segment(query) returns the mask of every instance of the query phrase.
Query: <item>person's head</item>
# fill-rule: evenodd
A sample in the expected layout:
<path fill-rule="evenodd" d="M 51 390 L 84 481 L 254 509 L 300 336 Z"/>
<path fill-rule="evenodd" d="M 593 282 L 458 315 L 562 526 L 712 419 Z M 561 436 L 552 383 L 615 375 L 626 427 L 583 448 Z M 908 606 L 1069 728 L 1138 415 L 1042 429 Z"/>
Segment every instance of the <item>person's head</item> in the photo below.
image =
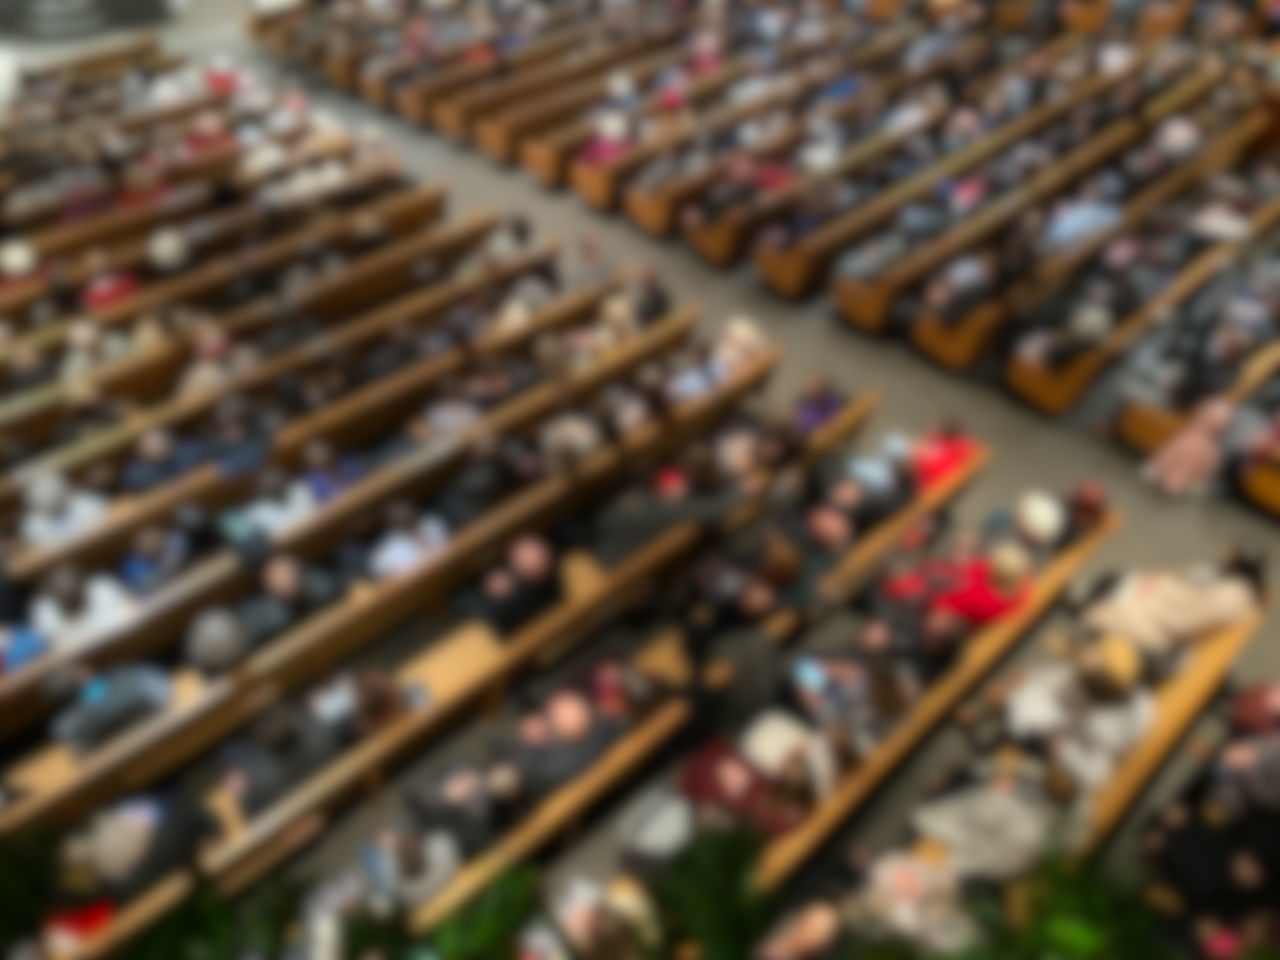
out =
<path fill-rule="evenodd" d="M 1002 540 L 994 545 L 989 551 L 988 558 L 992 579 L 997 589 L 1008 592 L 1016 590 L 1024 584 L 1032 572 L 1032 561 L 1025 547 L 1015 540 Z"/>
<path fill-rule="evenodd" d="M 85 256 L 85 274 L 92 278 L 100 278 L 111 272 L 112 265 L 109 253 L 104 247 L 94 247 Z"/>
<path fill-rule="evenodd" d="M 287 555 L 277 555 L 270 558 L 262 568 L 261 579 L 262 589 L 269 595 L 282 601 L 292 601 L 299 596 L 302 586 L 302 570 L 300 562 L 294 557 Z"/>
<path fill-rule="evenodd" d="M 844 513 L 848 513 L 857 509 L 862 505 L 865 499 L 865 490 L 853 477 L 842 477 L 837 480 L 829 490 L 827 496 L 827 503 Z"/>
<path fill-rule="evenodd" d="M 737 608 L 740 615 L 750 621 L 758 621 L 773 611 L 777 602 L 777 595 L 773 586 L 761 577 L 749 577 L 743 583 L 737 598 Z"/>
<path fill-rule="evenodd" d="M 148 429 L 139 439 L 136 448 L 136 455 L 138 459 L 150 463 L 161 464 L 167 462 L 173 451 L 173 438 L 168 432 L 158 428 Z"/>
<path fill-rule="evenodd" d="M 517 738 L 522 745 L 529 747 L 540 747 L 549 743 L 551 736 L 551 727 L 546 717 L 538 711 L 530 710 L 522 714 L 517 722 L 516 734 Z"/>
<path fill-rule="evenodd" d="M 34 247 L 23 238 L 13 238 L 0 246 L 0 274 L 6 281 L 14 281 L 22 279 L 34 273 L 38 265 L 38 258 Z"/>
<path fill-rule="evenodd" d="M 1254 595 L 1260 599 L 1265 592 L 1266 578 L 1267 556 L 1258 550 L 1240 545 L 1234 545 L 1228 551 L 1222 563 L 1223 570 L 1227 575 L 1238 577 L 1248 584 Z"/>
<path fill-rule="evenodd" d="M 136 555 L 151 559 L 157 559 L 163 554 L 167 538 L 167 534 L 163 528 L 155 525 L 148 525 L 138 531 L 133 540 L 133 551 Z"/>
<path fill-rule="evenodd" d="M 72 492 L 71 485 L 63 474 L 52 470 L 38 472 L 30 477 L 25 488 L 25 500 L 29 508 L 40 513 L 50 514 L 59 512 L 65 507 Z"/>
<path fill-rule="evenodd" d="M 482 592 L 486 600 L 492 603 L 502 603 L 512 598 L 516 594 L 517 584 L 515 576 L 506 568 L 500 567 L 489 571 L 482 580 Z"/>
<path fill-rule="evenodd" d="M 71 564 L 63 563 L 53 568 L 43 581 L 43 592 L 59 604 L 69 606 L 77 606 L 81 599 L 84 580 L 79 568 Z"/>
<path fill-rule="evenodd" d="M 387 505 L 385 512 L 385 522 L 388 530 L 401 533 L 411 533 L 417 530 L 418 522 L 418 516 L 413 504 L 406 500 L 396 500 Z"/>
<path fill-rule="evenodd" d="M 484 786 L 479 773 L 471 767 L 463 767 L 454 770 L 445 775 L 440 785 L 440 796 L 444 803 L 451 806 L 465 806 L 480 797 Z"/>
<path fill-rule="evenodd" d="M 289 708 L 279 705 L 269 707 L 253 728 L 252 737 L 256 742 L 269 750 L 281 754 L 286 753 L 294 749 L 302 733 L 298 717 Z"/>
<path fill-rule="evenodd" d="M 326 441 L 319 439 L 308 442 L 304 449 L 303 457 L 306 468 L 310 471 L 319 472 L 325 472 L 334 468 L 336 459 L 333 449 Z"/>
<path fill-rule="evenodd" d="M 552 575 L 554 568 L 554 556 L 551 546 L 544 538 L 534 535 L 525 535 L 513 542 L 508 551 L 508 564 L 517 577 L 525 583 L 538 583 L 546 580 Z"/>
<path fill-rule="evenodd" d="M 858 637 L 858 645 L 861 652 L 874 655 L 886 654 L 890 651 L 892 643 L 892 631 L 887 621 L 877 618 L 869 621 L 863 626 Z"/>
<path fill-rule="evenodd" d="M 186 661 L 197 668 L 212 673 L 220 673 L 233 667 L 242 659 L 248 649 L 248 637 L 233 611 L 224 607 L 215 607 L 201 612 L 195 619 L 187 636 L 186 649 Z"/>
<path fill-rule="evenodd" d="M 565 689 L 553 695 L 546 707 L 546 714 L 552 735 L 557 739 L 564 742 L 573 742 L 583 739 L 589 732 L 593 722 L 593 713 L 590 703 L 580 692 Z"/>
<path fill-rule="evenodd" d="M 810 508 L 806 515 L 806 531 L 810 541 L 820 549 L 830 552 L 842 549 L 851 542 L 853 533 L 851 522 L 841 511 L 825 504 Z"/>
<path fill-rule="evenodd" d="M 1067 514 L 1060 497 L 1041 491 L 1030 491 L 1021 497 L 1015 507 L 1015 523 L 1020 534 L 1031 544 L 1038 547 L 1052 547 L 1058 544 L 1066 531 Z"/>

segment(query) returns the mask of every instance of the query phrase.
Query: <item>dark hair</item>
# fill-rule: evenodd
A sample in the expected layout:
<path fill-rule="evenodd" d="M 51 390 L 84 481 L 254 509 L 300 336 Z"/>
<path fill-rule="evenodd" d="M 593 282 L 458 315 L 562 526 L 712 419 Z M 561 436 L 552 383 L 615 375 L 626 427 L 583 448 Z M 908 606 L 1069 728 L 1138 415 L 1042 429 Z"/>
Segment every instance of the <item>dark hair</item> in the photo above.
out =
<path fill-rule="evenodd" d="M 1255 597 L 1260 600 L 1265 592 L 1266 584 L 1266 570 L 1268 559 L 1264 553 L 1255 549 L 1237 545 L 1232 548 L 1224 564 L 1224 570 L 1227 574 L 1239 577 L 1246 581 Z"/>

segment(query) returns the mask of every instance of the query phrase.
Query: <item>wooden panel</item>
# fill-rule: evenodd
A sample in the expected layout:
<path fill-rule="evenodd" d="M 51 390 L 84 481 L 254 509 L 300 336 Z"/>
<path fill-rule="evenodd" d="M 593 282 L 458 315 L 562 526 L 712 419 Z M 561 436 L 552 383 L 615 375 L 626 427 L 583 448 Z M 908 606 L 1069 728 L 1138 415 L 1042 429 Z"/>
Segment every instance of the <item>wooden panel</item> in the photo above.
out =
<path fill-rule="evenodd" d="M 765 890 L 776 890 L 804 866 L 946 718 L 960 702 L 1015 647 L 1025 632 L 1049 610 L 1073 577 L 1119 525 L 1119 517 L 1112 513 L 1093 531 L 1065 550 L 1040 574 L 1022 607 L 967 640 L 954 666 L 925 692 L 908 714 L 863 762 L 843 775 L 833 793 L 819 804 L 799 827 L 769 844 L 756 868 L 755 882 Z"/>

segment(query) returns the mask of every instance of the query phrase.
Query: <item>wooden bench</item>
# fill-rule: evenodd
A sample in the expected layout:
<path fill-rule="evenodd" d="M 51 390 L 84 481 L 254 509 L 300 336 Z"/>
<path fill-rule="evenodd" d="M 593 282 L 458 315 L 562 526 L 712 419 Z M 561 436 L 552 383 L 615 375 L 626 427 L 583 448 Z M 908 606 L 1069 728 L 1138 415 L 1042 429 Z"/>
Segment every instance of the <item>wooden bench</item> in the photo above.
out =
<path fill-rule="evenodd" d="M 1119 516 L 1112 512 L 1094 529 L 1061 552 L 1038 576 L 1022 606 L 971 637 L 959 653 L 956 663 L 924 692 L 907 715 L 863 762 L 843 774 L 833 793 L 823 800 L 799 827 L 772 841 L 766 848 L 753 875 L 756 884 L 766 892 L 779 889 L 834 837 L 839 830 L 917 749 L 922 742 L 953 712 L 963 698 L 1015 648 L 1021 638 L 1054 604 L 1076 574 L 1119 525 Z"/>
<path fill-rule="evenodd" d="M 267 237 L 297 226 L 321 207 L 328 205 L 346 206 L 358 199 L 374 203 L 382 202 L 383 195 L 407 187 L 398 174 L 383 167 L 366 165 L 353 171 L 352 176 L 335 190 L 306 203 L 295 203 L 269 212 L 250 200 L 225 210 L 209 212 L 186 223 L 183 229 L 191 229 L 199 233 L 194 246 L 202 257 L 217 255 L 250 238 Z M 0 288 L 0 316 L 20 315 L 51 292 L 52 286 L 47 271 Z M 105 246 L 109 260 L 119 271 L 134 272 L 146 269 L 150 263 L 148 237 L 137 237 Z M 65 282 L 73 288 L 80 288 L 89 278 L 88 264 L 82 259 L 74 259 L 78 249 L 69 249 L 56 261 L 65 273 Z"/>
<path fill-rule="evenodd" d="M 546 187 L 560 187 L 571 172 L 575 190 L 597 209 L 611 210 L 623 181 L 656 154 L 688 142 L 707 123 L 695 114 L 717 117 L 735 106 L 725 98 L 739 80 L 750 75 L 753 66 L 749 57 L 737 56 L 709 74 L 693 79 L 677 110 L 671 111 L 664 104 L 661 94 L 654 94 L 629 113 L 633 125 L 664 122 L 668 129 L 646 141 L 637 140 L 624 156 L 604 164 L 585 164 L 577 156 L 591 139 L 594 132 L 593 116 L 586 112 L 546 131 L 527 137 L 520 147 L 520 162 Z M 900 31 L 891 31 L 851 50 L 846 49 L 858 33 L 856 26 L 844 25 L 818 44 L 790 43 L 779 50 L 774 70 L 803 79 L 811 76 L 810 89 L 818 88 L 817 76 L 833 78 L 841 63 L 859 63 L 858 51 L 864 47 L 882 48 L 891 44 Z M 765 110 L 767 102 L 779 107 L 795 98 L 771 95 L 754 104 L 737 104 L 739 110 L 755 115 Z"/>
<path fill-rule="evenodd" d="M 1260 627 L 1264 614 L 1260 612 L 1197 642 L 1177 671 L 1160 685 L 1155 696 L 1154 722 L 1144 737 L 1127 755 L 1104 787 L 1091 797 L 1087 833 L 1076 852 L 1081 858 L 1095 852 L 1119 827 L 1138 802 L 1157 773 L 1226 683 L 1231 669 Z"/>
<path fill-rule="evenodd" d="M 244 710 L 257 707 L 261 698 L 239 688 L 238 681 L 253 672 L 252 665 L 222 681 L 205 682 L 193 671 L 183 669 L 174 674 L 174 702 L 152 721 L 135 728 L 81 760 L 63 746 L 46 747 L 20 762 L 4 779 L 9 786 L 18 789 L 23 795 L 0 811 L 0 835 L 52 817 L 67 818 L 67 813 L 79 813 L 105 795 L 123 788 L 136 789 L 224 736 L 232 724 L 242 722 Z M 580 295 L 572 295 L 517 336 L 496 334 L 478 345 L 475 355 L 455 350 L 440 367 L 459 370 L 471 356 L 484 356 L 512 349 L 561 324 L 581 319 Z M 433 371 L 431 380 L 439 380 L 441 371 Z M 603 290 L 592 292 L 597 303 Z"/>
<path fill-rule="evenodd" d="M 773 349 L 760 356 L 730 382 L 711 395 L 684 405 L 669 422 L 643 426 L 617 446 L 599 451 L 572 477 L 553 477 L 517 496 L 521 509 L 511 500 L 460 533 L 450 548 L 456 551 L 463 540 L 471 550 L 483 542 L 490 551 L 521 530 L 543 526 L 571 514 L 584 494 L 595 496 L 627 475 L 630 464 L 637 458 L 647 461 L 663 459 L 728 416 L 744 394 L 758 387 L 777 361 L 778 352 Z M 178 905 L 192 891 L 191 871 L 178 869 L 123 909 L 109 928 L 87 944 L 77 956 L 82 960 L 105 956 L 107 947 L 113 950 L 150 927 Z M 350 651 L 326 649 L 323 663 L 318 663 L 314 651 L 307 651 L 307 634 L 297 629 L 280 643 L 254 658 L 262 672 L 254 671 L 261 683 L 286 683 L 289 669 L 308 675 L 347 655 Z M 383 586 L 396 588 L 396 597 L 423 603 L 423 580 L 456 581 L 471 575 L 471 569 L 456 569 L 451 565 L 435 565 Z M 311 816 L 284 834 L 280 842 L 296 850 L 315 836 L 323 821 Z M 373 618 L 385 623 L 389 604 L 366 597 L 357 612 L 363 625 Z M 511 522 L 518 511 L 527 515 L 517 522 Z"/>
<path fill-rule="evenodd" d="M 561 580 L 564 600 L 499 644 L 487 625 L 467 622 L 405 664 L 397 673 L 406 689 L 416 685 L 430 692 L 431 701 L 367 740 L 282 799 L 240 832 L 211 847 L 201 860 L 207 874 L 222 877 L 223 890 L 240 891 L 277 866 L 289 847 L 275 842 L 315 816 L 329 820 L 335 808 L 373 782 L 409 751 L 419 751 L 458 710 L 484 696 L 495 703 L 516 672 L 562 657 L 669 578 L 706 535 L 703 523 L 683 523 L 657 534 L 618 565 L 605 569 L 590 553 L 571 553 L 562 564 Z M 855 400 L 808 442 L 800 460 L 808 465 L 821 459 L 862 424 L 875 402 Z M 765 501 L 757 496 L 724 519 L 735 529 L 745 525 Z"/>
<path fill-rule="evenodd" d="M 122 423 L 70 444 L 42 451 L 0 481 L 0 510 L 12 485 L 30 472 L 52 466 L 62 470 L 78 470 L 102 462 L 114 451 L 118 455 L 147 430 L 159 426 L 172 426 L 205 412 L 219 401 L 219 396 L 171 396 L 193 354 L 194 343 L 187 337 L 175 336 L 93 370 L 74 384 L 56 381 L 0 405 L 0 421 L 11 434 L 24 436 L 29 442 L 49 441 L 49 435 L 74 402 L 74 390 L 89 383 L 106 396 L 133 402 L 158 404 L 129 412 Z M 296 306 L 314 320 L 336 326 L 354 311 L 408 289 L 415 282 L 415 267 L 425 257 L 448 255 L 476 243 L 493 224 L 483 219 L 452 227 L 432 228 L 431 223 L 439 213 L 444 194 L 438 191 L 425 196 L 423 205 L 401 211 L 394 226 L 388 220 L 388 244 L 347 264 L 341 272 L 317 280 L 295 299 Z M 236 342 L 245 343 L 280 320 L 278 304 L 269 296 L 220 315 L 213 321 Z M 346 242 L 359 240 L 350 227 L 334 218 L 330 239 L 340 250 Z M 254 383 L 275 366 L 269 359 L 253 367 L 238 379 Z"/>
<path fill-rule="evenodd" d="M 1052 415 L 1061 415 L 1075 406 L 1098 378 L 1166 317 L 1235 263 L 1248 246 L 1280 223 L 1280 202 L 1279 198 L 1263 205 L 1249 218 L 1249 231 L 1241 240 L 1214 245 L 1187 262 L 1169 284 L 1152 299 L 1121 320 L 1099 346 L 1081 353 L 1060 366 L 1052 367 L 1016 354 L 1010 357 L 1004 369 L 1004 384 L 1018 397 L 1040 411 Z M 1141 449 L 1155 449 L 1144 445 Z"/>
<path fill-rule="evenodd" d="M 763 225 L 776 219 L 813 192 L 838 181 L 889 155 L 908 140 L 941 124 L 948 111 L 939 103 L 930 116 L 914 129 L 894 131 L 883 129 L 848 145 L 832 170 L 802 175 L 779 190 L 755 197 L 746 203 L 734 206 L 713 220 L 684 226 L 683 238 L 703 259 L 716 266 L 726 266 L 738 260 Z M 836 119 L 850 118 L 874 97 L 888 98 L 943 74 L 957 62 L 990 44 L 976 37 L 973 42 L 953 51 L 953 56 L 942 58 L 931 69 L 920 74 L 896 74 L 856 97 L 834 113 Z M 798 126 L 795 133 L 766 146 L 761 156 L 773 158 L 789 151 L 801 141 L 803 130 Z M 708 177 L 707 186 L 715 181 Z"/>
<path fill-rule="evenodd" d="M 1189 413 L 1171 408 L 1133 401 L 1125 404 L 1114 422 L 1114 434 L 1128 447 L 1141 454 L 1153 454 L 1188 423 Z M 1235 405 L 1243 404 L 1268 382 L 1280 369 L 1280 343 L 1273 341 L 1258 350 L 1244 362 L 1234 382 L 1221 396 Z"/>
<path fill-rule="evenodd" d="M 590 768 L 543 799 L 534 810 L 486 851 L 470 859 L 452 878 L 446 887 L 415 910 L 409 922 L 414 933 L 428 933 L 491 886 L 503 875 L 551 843 L 622 786 L 637 776 L 694 716 L 693 704 L 682 695 L 673 695 L 630 728 Z M 675 646 L 679 641 L 669 634 L 654 642 Z"/>
<path fill-rule="evenodd" d="M 209 605 L 226 601 L 250 587 L 250 572 L 230 549 L 211 555 L 144 602 L 130 624 L 75 649 L 56 651 L 0 679 L 0 737 L 38 722 L 52 706 L 46 699 L 46 681 L 58 670 L 73 662 L 86 662 L 99 665 L 147 656 L 170 645 L 195 612 Z M 273 538 L 274 549 L 306 558 L 326 553 L 345 537 L 350 523 L 396 497 L 412 497 L 439 485 L 464 456 L 465 437 L 442 447 L 429 445 L 392 462 L 325 504 L 302 521 Z M 561 381 L 538 384 L 491 412 L 477 428 L 499 436 L 524 430 L 567 403 L 592 394 L 605 384 L 675 348 L 692 332 L 697 311 L 680 312 L 615 350 L 595 366 Z M 487 514 L 484 535 L 456 536 L 452 546 L 461 552 L 464 545 L 489 544 L 516 507 Z M 543 485 L 529 489 L 538 499 L 532 517 L 541 517 L 540 509 L 552 513 L 560 487 Z M 358 609 L 359 622 L 371 628 L 375 619 L 395 612 L 395 604 Z M 289 643 L 280 643 L 262 655 L 275 664 L 279 656 L 288 661 Z M 400 604 L 421 600 L 410 593 L 402 596 Z M 465 571 L 432 571 L 464 577 Z M 762 378 L 768 368 L 755 371 Z"/>
<path fill-rule="evenodd" d="M 834 293 L 842 315 L 852 326 L 865 331 L 884 331 L 891 319 L 891 309 L 899 296 L 917 287 L 955 257 L 998 233 L 1031 207 L 1046 202 L 1138 142 L 1151 129 L 1151 125 L 1210 93 L 1222 71 L 1210 64 L 1145 105 L 1138 115 L 1113 123 L 1024 184 L 988 201 L 974 214 L 888 268 L 877 280 L 861 281 L 844 276 L 837 280 Z"/>
<path fill-rule="evenodd" d="M 665 48 L 679 46 L 681 32 L 678 27 L 640 34 L 621 41 L 588 43 L 586 37 L 557 60 L 520 70 L 471 87 L 439 101 L 432 111 L 433 125 L 442 133 L 455 140 L 465 141 L 470 138 L 478 121 L 524 98 L 543 95 L 566 85 L 585 83 L 627 63 L 650 55 Z"/>
<path fill-rule="evenodd" d="M 643 169 L 644 165 L 666 152 L 685 148 L 699 136 L 730 131 L 753 118 L 786 108 L 797 112 L 805 99 L 845 70 L 862 68 L 899 54 L 910 38 L 911 31 L 903 29 L 886 31 L 845 54 L 831 53 L 815 58 L 803 50 L 796 51 L 788 61 L 793 68 L 788 75 L 790 84 L 762 98 L 744 103 L 712 103 L 707 116 L 698 118 L 694 125 L 678 131 L 673 136 L 635 145 L 624 155 L 607 163 L 593 164 L 578 160 L 571 167 L 571 179 L 576 193 L 598 210 L 611 210 L 616 204 L 628 180 Z M 821 108 L 823 113 L 837 120 L 846 113 L 847 104 Z M 787 138 L 770 138 L 769 145 Z M 798 131 L 802 124 L 798 119 L 793 126 Z M 861 95 L 854 95 L 853 102 L 860 102 Z"/>
<path fill-rule="evenodd" d="M 155 35 L 146 35 L 97 51 L 93 51 L 71 59 L 36 67 L 24 67 L 21 72 L 20 84 L 41 83 L 56 80 L 71 82 L 102 82 L 112 76 L 127 72 L 136 61 L 148 59 L 159 51 L 159 41 Z"/>
<path fill-rule="evenodd" d="M 437 104 L 445 98 L 468 88 L 505 75 L 529 70 L 561 57 L 578 45 L 588 42 L 596 30 L 591 22 L 580 22 L 552 31 L 513 53 L 496 55 L 491 63 L 464 62 L 402 85 L 395 94 L 387 93 L 397 113 L 408 122 L 422 126 L 430 122 Z"/>
<path fill-rule="evenodd" d="M 807 131 L 802 119 L 797 119 L 778 135 L 761 144 L 718 158 L 708 169 L 678 177 L 656 189 L 647 189 L 633 184 L 622 194 L 623 208 L 634 224 L 653 236 L 666 237 L 674 229 L 678 211 L 723 175 L 738 156 L 743 155 L 758 160 L 781 155 L 791 150 L 801 142 Z M 874 79 L 872 89 L 857 95 L 850 101 L 833 109 L 830 115 L 835 119 L 848 118 L 875 102 L 870 98 L 876 94 L 892 95 L 921 79 L 900 72 Z M 807 178 L 802 182 L 811 187 L 818 183 Z M 943 58 L 944 69 L 951 58 Z M 763 197 L 761 203 L 769 203 Z"/>
<path fill-rule="evenodd" d="M 358 93 L 370 104 L 383 108 L 393 108 L 392 91 L 408 85 L 416 75 L 422 75 L 423 59 L 403 53 L 397 54 L 394 60 L 377 70 L 370 69 L 374 54 L 366 54 L 360 66 L 357 81 Z M 570 5 L 550 11 L 541 28 L 535 33 L 525 37 L 516 49 L 505 52 L 495 50 L 495 55 L 509 65 L 534 61 L 562 43 L 565 31 L 574 27 L 579 12 Z M 478 43 L 492 42 L 498 36 L 494 34 L 472 36 L 455 48 L 439 50 L 429 58 L 426 76 L 432 76 L 466 67 L 468 63 L 467 53 Z"/>
<path fill-rule="evenodd" d="M 761 276 L 772 291 L 781 296 L 795 298 L 808 294 L 825 274 L 831 260 L 846 248 L 891 220 L 901 208 L 931 192 L 938 183 L 961 174 L 1009 149 L 1025 138 L 1065 118 L 1082 103 L 1101 96 L 1138 71 L 1151 55 L 1147 53 L 1134 58 L 1126 70 L 1108 75 L 1094 75 L 1078 83 L 1066 96 L 1042 103 L 962 150 L 949 155 L 922 171 L 902 181 L 822 226 L 796 243 L 784 248 L 765 245 L 757 246 L 754 262 Z"/>
<path fill-rule="evenodd" d="M 141 528 L 164 521 L 179 504 L 196 504 L 207 510 L 217 509 L 252 491 L 252 478 L 226 478 L 212 465 L 206 465 L 150 492 L 118 500 L 105 520 L 84 533 L 51 547 L 22 549 L 11 556 L 7 572 L 14 579 L 31 580 L 65 561 L 90 566 L 116 556 Z M 341 445 L 356 443 L 370 432 L 388 429 L 388 420 L 411 411 L 414 402 L 432 391 L 440 379 L 463 368 L 473 355 L 462 351 L 453 351 L 412 364 L 391 376 L 349 392 L 329 406 L 291 421 L 273 438 L 272 459 L 277 466 L 295 467 L 305 446 L 317 438 Z M 442 318 L 449 307 L 505 284 L 551 260 L 555 250 L 545 248 L 472 278 L 434 286 L 383 308 L 323 340 L 306 343 L 279 357 L 273 372 L 299 372 L 380 339 L 389 331 L 406 326 L 429 326 Z M 526 330 L 484 338 L 475 345 L 475 357 L 514 350 L 538 333 L 580 320 L 607 291 L 605 285 L 564 297 L 536 315 Z M 262 376 L 256 385 L 270 382 Z"/>
<path fill-rule="evenodd" d="M 606 71 L 546 91 L 541 94 L 523 97 L 497 111 L 475 120 L 473 134 L 476 145 L 492 159 L 502 165 L 512 162 L 527 139 L 566 120 L 590 111 L 607 96 L 610 75 L 614 69 L 625 69 L 639 87 L 644 87 L 663 71 L 680 63 L 686 55 L 678 44 L 610 66 Z"/>
<path fill-rule="evenodd" d="M 969 370 L 984 358 L 1001 329 L 1013 315 L 1015 302 L 1045 299 L 1053 293 L 1030 292 L 1027 287 L 1043 287 L 1049 292 L 1057 289 L 1118 236 L 1181 193 L 1235 163 L 1243 152 L 1255 146 L 1271 125 L 1265 111 L 1256 111 L 1228 130 L 1195 157 L 1174 168 L 1126 201 L 1116 225 L 1104 231 L 1095 232 L 1069 249 L 1041 260 L 1014 290 L 981 303 L 953 321 L 927 309 L 916 317 L 908 334 L 915 347 L 943 367 L 954 371 Z"/>

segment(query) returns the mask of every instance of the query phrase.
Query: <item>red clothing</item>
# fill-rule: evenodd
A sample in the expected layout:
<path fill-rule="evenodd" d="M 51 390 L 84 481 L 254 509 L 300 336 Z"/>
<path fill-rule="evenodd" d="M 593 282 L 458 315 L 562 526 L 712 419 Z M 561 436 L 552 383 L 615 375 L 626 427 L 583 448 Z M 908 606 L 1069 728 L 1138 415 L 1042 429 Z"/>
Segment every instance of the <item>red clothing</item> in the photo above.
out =
<path fill-rule="evenodd" d="M 223 97 L 231 97 L 239 91 L 240 83 L 238 74 L 233 70 L 225 70 L 211 69 L 206 72 L 205 81 L 207 90 L 213 95 Z"/>
<path fill-rule="evenodd" d="M 958 571 L 960 576 L 956 585 L 935 595 L 930 604 L 930 609 L 947 611 L 962 618 L 975 627 L 985 625 L 1014 610 L 1022 603 L 1027 591 L 1025 583 L 1010 593 L 1002 593 L 993 581 L 989 564 L 986 558 L 979 558 L 970 562 Z"/>
<path fill-rule="evenodd" d="M 88 282 L 81 294 L 82 307 L 91 311 L 101 310 L 133 294 L 139 287 L 139 280 L 131 274 L 123 273 L 111 273 Z"/>
<path fill-rule="evenodd" d="M 224 132 L 214 136 L 206 136 L 193 132 L 186 137 L 184 144 L 188 157 L 198 157 L 222 149 L 234 146 L 236 142 L 234 135 L 229 132 Z"/>
<path fill-rule="evenodd" d="M 166 192 L 165 188 L 158 186 L 152 189 L 142 190 L 125 189 L 119 196 L 119 205 L 124 207 L 137 209 L 151 205 L 161 200 Z"/>
<path fill-rule="evenodd" d="M 488 44 L 479 44 L 471 46 L 465 53 L 464 58 L 466 63 L 474 65 L 490 65 L 496 62 L 497 56 L 492 46 Z"/>
<path fill-rule="evenodd" d="M 687 101 L 686 93 L 683 89 L 675 87 L 670 87 L 661 91 L 658 97 L 658 103 L 661 109 L 672 111 L 680 109 L 684 107 Z"/>
<path fill-rule="evenodd" d="M 116 913 L 115 905 L 107 901 L 96 901 L 83 906 L 57 911 L 48 916 L 45 921 L 45 932 L 61 939 L 65 938 L 77 941 L 84 941 L 105 930 L 112 922 Z"/>
<path fill-rule="evenodd" d="M 756 174 L 756 184 L 762 191 L 776 191 L 784 188 L 792 182 L 792 173 L 789 167 L 782 164 L 775 163 L 763 165 Z"/>
<path fill-rule="evenodd" d="M 717 738 L 704 744 L 686 763 L 681 778 L 681 792 L 696 804 L 726 811 L 757 827 L 767 834 L 776 836 L 792 830 L 803 818 L 803 811 L 776 801 L 770 782 L 741 759 L 733 746 L 723 739 Z M 743 789 L 731 796 L 724 782 L 718 774 L 721 764 L 733 764 L 748 777 Z"/>
<path fill-rule="evenodd" d="M 601 166 L 615 161 L 626 155 L 630 149 L 629 142 L 597 138 L 589 142 L 583 149 L 579 158 L 582 162 L 594 166 Z"/>
<path fill-rule="evenodd" d="M 917 444 L 912 456 L 912 466 L 918 486 L 922 489 L 927 489 L 944 480 L 968 461 L 976 453 L 976 443 L 966 435 L 948 435 L 934 435 Z"/>
<path fill-rule="evenodd" d="M 705 75 L 716 71 L 722 68 L 724 62 L 722 56 L 718 53 L 694 55 L 691 59 L 690 65 L 691 71 L 694 75 Z"/>

